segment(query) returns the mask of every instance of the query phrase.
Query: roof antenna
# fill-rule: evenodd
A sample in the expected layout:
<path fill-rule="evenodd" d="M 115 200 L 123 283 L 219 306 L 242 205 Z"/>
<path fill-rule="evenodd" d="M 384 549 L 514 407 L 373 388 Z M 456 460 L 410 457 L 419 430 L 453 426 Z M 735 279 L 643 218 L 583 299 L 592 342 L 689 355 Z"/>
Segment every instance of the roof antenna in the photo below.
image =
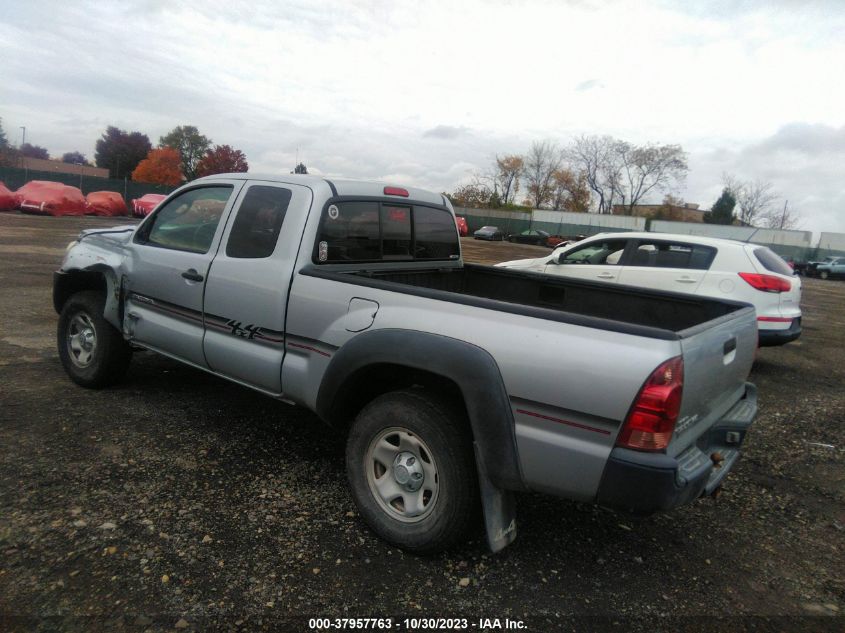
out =
<path fill-rule="evenodd" d="M 760 227 L 756 227 L 752 233 L 751 233 L 747 239 L 743 240 L 746 243 L 750 243 L 750 241 L 754 236 L 760 229 Z"/>

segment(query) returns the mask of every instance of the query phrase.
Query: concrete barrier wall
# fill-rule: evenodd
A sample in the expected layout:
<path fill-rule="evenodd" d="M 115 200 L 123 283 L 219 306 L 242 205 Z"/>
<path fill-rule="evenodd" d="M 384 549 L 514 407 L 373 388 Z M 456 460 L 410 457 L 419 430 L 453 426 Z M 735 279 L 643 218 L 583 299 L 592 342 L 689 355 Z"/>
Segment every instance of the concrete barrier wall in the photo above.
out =
<path fill-rule="evenodd" d="M 456 214 L 466 217 L 470 233 L 486 225 L 494 225 L 508 233 L 517 233 L 530 229 L 542 230 L 552 234 L 567 236 L 588 235 L 605 232 L 645 230 L 646 220 L 641 218 L 588 213 L 574 213 L 558 211 L 535 210 L 534 213 L 486 209 L 455 208 Z"/>
<path fill-rule="evenodd" d="M 841 233 L 822 232 L 819 240 L 817 252 L 814 259 L 822 259 L 828 256 L 845 256 L 845 234 Z"/>

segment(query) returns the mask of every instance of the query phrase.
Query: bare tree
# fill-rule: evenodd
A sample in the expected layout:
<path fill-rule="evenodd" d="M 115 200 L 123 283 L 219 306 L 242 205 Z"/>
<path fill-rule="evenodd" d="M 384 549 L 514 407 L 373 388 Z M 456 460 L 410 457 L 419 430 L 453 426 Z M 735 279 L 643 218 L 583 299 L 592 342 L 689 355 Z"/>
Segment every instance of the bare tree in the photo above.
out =
<path fill-rule="evenodd" d="M 766 219 L 772 212 L 772 205 L 779 197 L 773 190 L 773 185 L 769 182 L 761 180 L 749 181 L 742 181 L 730 174 L 725 173 L 722 178 L 724 187 L 734 195 L 739 209 L 737 216 L 741 223 L 748 226 L 756 226 L 762 223 L 766 224 Z"/>
<path fill-rule="evenodd" d="M 766 228 L 786 230 L 792 230 L 799 229 L 802 221 L 800 214 L 793 209 L 789 209 L 789 201 L 785 200 L 783 209 L 771 209 L 760 218 L 760 224 Z"/>
<path fill-rule="evenodd" d="M 614 199 L 620 191 L 620 172 L 614 147 L 617 141 L 609 136 L 589 136 L 583 135 L 574 139 L 566 152 L 567 158 L 577 170 L 583 173 L 588 186 L 597 199 L 599 213 L 611 213 Z"/>
<path fill-rule="evenodd" d="M 519 179 L 523 172 L 525 164 L 523 157 L 518 155 L 507 155 L 500 158 L 497 154 L 495 158 L 495 189 L 501 192 L 501 203 L 506 204 L 513 203 L 519 190 Z"/>
<path fill-rule="evenodd" d="M 650 144 L 638 146 L 622 141 L 613 144 L 613 150 L 616 155 L 621 175 L 617 188 L 622 198 L 622 202 L 625 206 L 627 215 L 633 215 L 634 206 L 654 190 L 668 192 L 679 186 L 684 180 L 689 169 L 684 151 L 679 145 L 664 145 Z"/>
<path fill-rule="evenodd" d="M 540 208 L 549 201 L 553 190 L 552 179 L 554 172 L 560 168 L 562 161 L 561 152 L 553 141 L 533 142 L 525 159 L 524 175 L 526 180 L 529 198 L 534 208 Z"/>

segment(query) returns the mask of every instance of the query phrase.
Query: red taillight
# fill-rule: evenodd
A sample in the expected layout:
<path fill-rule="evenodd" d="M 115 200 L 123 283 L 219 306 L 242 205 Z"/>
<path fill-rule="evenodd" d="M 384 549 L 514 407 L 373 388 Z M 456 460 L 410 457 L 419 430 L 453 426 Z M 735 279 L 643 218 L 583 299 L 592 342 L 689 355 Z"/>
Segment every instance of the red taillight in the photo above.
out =
<path fill-rule="evenodd" d="M 406 189 L 395 187 L 385 186 L 383 190 L 384 195 L 389 195 L 405 197 L 409 197 L 409 193 Z"/>
<path fill-rule="evenodd" d="M 652 373 L 642 388 L 625 422 L 616 442 L 617 446 L 643 451 L 664 451 L 671 439 L 680 409 L 683 387 L 683 358 L 679 356 L 664 362 Z"/>
<path fill-rule="evenodd" d="M 751 286 L 760 291 L 776 293 L 787 292 L 791 291 L 791 281 L 775 276 L 753 273 L 739 272 L 739 276 Z"/>

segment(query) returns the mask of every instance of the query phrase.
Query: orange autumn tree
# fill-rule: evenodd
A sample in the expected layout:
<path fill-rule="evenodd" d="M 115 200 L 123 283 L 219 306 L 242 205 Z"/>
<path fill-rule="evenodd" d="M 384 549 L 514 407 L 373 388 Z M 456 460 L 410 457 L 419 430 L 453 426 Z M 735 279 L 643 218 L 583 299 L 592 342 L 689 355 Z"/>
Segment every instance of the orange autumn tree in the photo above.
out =
<path fill-rule="evenodd" d="M 150 150 L 145 159 L 141 161 L 131 175 L 133 181 L 174 186 L 182 183 L 183 177 L 181 171 L 181 159 L 178 151 L 168 147 Z"/>

